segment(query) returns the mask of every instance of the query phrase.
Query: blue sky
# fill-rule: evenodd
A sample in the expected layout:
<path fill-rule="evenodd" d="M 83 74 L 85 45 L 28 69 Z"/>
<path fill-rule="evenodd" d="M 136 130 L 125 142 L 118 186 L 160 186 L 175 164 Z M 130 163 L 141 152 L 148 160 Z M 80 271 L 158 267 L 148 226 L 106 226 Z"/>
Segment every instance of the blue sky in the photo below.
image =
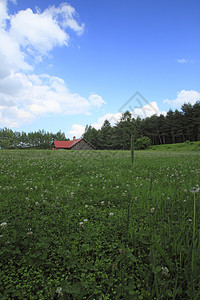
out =
<path fill-rule="evenodd" d="M 183 104 L 189 102 L 193 104 L 200 99 L 199 81 L 200 77 L 200 41 L 199 37 L 200 23 L 200 0 L 128 0 L 123 2 L 114 0 L 75 0 L 68 2 L 48 0 L 39 1 L 35 0 L 0 0 L 0 128 L 7 127 L 19 131 L 35 131 L 42 129 L 52 132 L 63 131 L 69 139 L 74 135 L 78 137 L 83 133 L 86 125 L 91 125 L 98 129 L 106 118 L 113 124 L 120 118 L 122 112 L 130 109 L 134 117 L 140 116 L 144 117 L 167 112 L 170 108 L 179 110 Z"/>

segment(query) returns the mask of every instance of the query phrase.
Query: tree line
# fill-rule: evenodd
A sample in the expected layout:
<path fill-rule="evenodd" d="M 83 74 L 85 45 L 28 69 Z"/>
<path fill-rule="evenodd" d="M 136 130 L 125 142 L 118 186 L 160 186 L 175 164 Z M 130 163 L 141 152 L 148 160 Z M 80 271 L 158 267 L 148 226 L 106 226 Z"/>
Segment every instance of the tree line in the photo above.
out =
<path fill-rule="evenodd" d="M 176 110 L 174 111 L 170 109 L 165 116 L 161 114 L 160 116 L 155 115 L 142 119 L 138 116 L 136 119 L 132 117 L 131 112 L 127 111 L 123 113 L 120 120 L 112 127 L 109 120 L 105 120 L 100 130 L 98 130 L 91 126 L 86 126 L 83 137 L 96 147 L 96 149 L 117 149 L 130 150 L 131 136 L 132 134 L 134 137 L 136 148 L 141 149 L 146 147 L 151 144 L 152 145 L 179 143 L 187 141 L 195 141 L 200 140 L 200 101 L 198 101 L 193 105 L 189 103 L 181 106 L 181 111 Z"/>
<path fill-rule="evenodd" d="M 28 132 L 30 133 L 22 132 L 15 132 L 10 129 L 6 128 L 2 128 L 4 129 L 0 129 L 0 148 L 3 149 L 26 149 L 30 148 L 37 149 L 48 149 L 52 148 L 53 142 L 55 140 L 70 140 L 66 138 L 65 134 L 60 131 L 55 134 L 41 130 L 37 132 Z"/>
<path fill-rule="evenodd" d="M 143 149 L 150 145 L 178 143 L 189 141 L 195 141 L 200 140 L 200 101 L 197 101 L 194 105 L 190 104 L 185 104 L 181 107 L 181 111 L 175 110 L 176 111 L 169 110 L 165 116 L 161 114 L 160 116 L 155 115 L 142 119 L 139 117 L 133 119 L 131 112 L 127 111 L 123 113 L 120 120 L 112 127 L 109 120 L 105 120 L 100 130 L 98 130 L 90 125 L 86 127 L 83 136 L 84 138 L 98 149 L 117 149 L 130 150 L 131 136 L 133 135 L 136 149 Z M 53 145 L 53 140 L 69 140 L 61 130 L 55 134 L 41 130 L 37 132 L 15 132 L 8 128 L 0 129 L 0 149 L 24 149 L 28 148 L 43 149 L 51 149 Z"/>

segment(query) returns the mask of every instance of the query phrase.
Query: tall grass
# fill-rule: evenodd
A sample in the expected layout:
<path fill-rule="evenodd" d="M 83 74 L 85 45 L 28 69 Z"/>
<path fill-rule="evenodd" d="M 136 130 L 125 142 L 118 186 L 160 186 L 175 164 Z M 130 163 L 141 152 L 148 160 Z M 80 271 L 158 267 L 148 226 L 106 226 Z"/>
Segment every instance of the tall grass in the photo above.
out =
<path fill-rule="evenodd" d="M 0 297 L 2 299 L 100 299 L 200 299 L 200 242 L 199 238 L 200 222 L 199 184 L 200 180 L 200 158 L 198 153 L 176 153 L 135 151 L 134 169 L 130 167 L 131 155 L 130 151 L 76 151 L 72 152 L 60 151 L 0 151 L 0 191 L 1 203 L 0 226 L 0 274 L 1 278 Z"/>

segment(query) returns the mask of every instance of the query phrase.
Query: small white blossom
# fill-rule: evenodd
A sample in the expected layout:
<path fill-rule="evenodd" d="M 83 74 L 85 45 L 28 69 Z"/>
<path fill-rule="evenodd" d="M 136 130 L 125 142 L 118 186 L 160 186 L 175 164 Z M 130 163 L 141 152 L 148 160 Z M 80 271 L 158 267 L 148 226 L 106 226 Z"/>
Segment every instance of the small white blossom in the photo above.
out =
<path fill-rule="evenodd" d="M 84 222 L 88 222 L 88 219 L 84 219 Z"/>
<path fill-rule="evenodd" d="M 191 189 L 190 192 L 194 193 L 198 193 L 200 190 L 200 189 L 197 185 L 197 187 L 193 187 L 192 191 Z"/>
<path fill-rule="evenodd" d="M 29 236 L 33 234 L 33 232 L 32 231 L 28 231 L 27 234 L 27 236 Z"/>
<path fill-rule="evenodd" d="M 79 222 L 80 227 L 83 227 L 84 222 L 83 224 L 83 222 Z"/>
<path fill-rule="evenodd" d="M 150 211 L 151 214 L 153 214 L 155 210 L 155 208 L 153 206 Z"/>
<path fill-rule="evenodd" d="M 6 224 L 8 223 L 4 222 L 0 224 L 1 227 L 4 228 L 8 225 Z"/>
<path fill-rule="evenodd" d="M 58 287 L 56 290 L 56 292 L 58 295 L 59 296 L 63 296 L 62 289 L 62 287 Z"/>
<path fill-rule="evenodd" d="M 112 212 L 108 214 L 111 216 L 115 214 Z"/>
<path fill-rule="evenodd" d="M 162 276 L 167 277 L 169 273 L 169 269 L 167 267 L 163 267 L 162 265 Z"/>

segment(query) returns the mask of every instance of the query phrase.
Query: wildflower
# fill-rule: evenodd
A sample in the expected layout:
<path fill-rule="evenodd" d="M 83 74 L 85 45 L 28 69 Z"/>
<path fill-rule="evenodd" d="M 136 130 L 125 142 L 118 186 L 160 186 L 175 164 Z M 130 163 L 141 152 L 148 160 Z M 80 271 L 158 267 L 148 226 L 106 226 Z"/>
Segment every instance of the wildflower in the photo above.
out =
<path fill-rule="evenodd" d="M 104 201 L 101 201 L 102 206 L 104 203 Z"/>
<path fill-rule="evenodd" d="M 83 224 L 83 222 L 79 222 L 80 227 L 83 227 L 84 222 Z"/>
<path fill-rule="evenodd" d="M 33 232 L 32 231 L 28 231 L 27 234 L 27 236 L 29 236 L 33 234 Z"/>
<path fill-rule="evenodd" d="M 84 222 L 88 222 L 88 219 L 84 219 Z"/>
<path fill-rule="evenodd" d="M 166 267 L 163 267 L 162 265 L 162 272 L 161 273 L 163 277 L 168 277 L 169 271 L 170 270 Z"/>
<path fill-rule="evenodd" d="M 58 287 L 56 290 L 56 294 L 57 293 L 59 297 L 62 296 L 63 296 L 62 289 L 62 287 Z"/>
<path fill-rule="evenodd" d="M 108 214 L 111 216 L 115 214 L 112 212 Z"/>
<path fill-rule="evenodd" d="M 191 189 L 190 192 L 195 193 L 199 192 L 200 190 L 200 189 L 197 185 L 197 187 L 193 187 L 192 191 Z"/>
<path fill-rule="evenodd" d="M 151 214 L 153 214 L 155 210 L 155 208 L 153 206 L 150 211 Z"/>
<path fill-rule="evenodd" d="M 188 219 L 189 222 L 192 222 L 192 219 Z"/>
<path fill-rule="evenodd" d="M 8 225 L 6 224 L 8 223 L 4 222 L 0 224 L 1 227 L 4 228 Z"/>
<path fill-rule="evenodd" d="M 35 202 L 35 205 L 38 206 L 39 204 L 39 202 Z"/>
<path fill-rule="evenodd" d="M 85 205 L 85 208 L 89 207 L 87 206 L 89 205 Z"/>

